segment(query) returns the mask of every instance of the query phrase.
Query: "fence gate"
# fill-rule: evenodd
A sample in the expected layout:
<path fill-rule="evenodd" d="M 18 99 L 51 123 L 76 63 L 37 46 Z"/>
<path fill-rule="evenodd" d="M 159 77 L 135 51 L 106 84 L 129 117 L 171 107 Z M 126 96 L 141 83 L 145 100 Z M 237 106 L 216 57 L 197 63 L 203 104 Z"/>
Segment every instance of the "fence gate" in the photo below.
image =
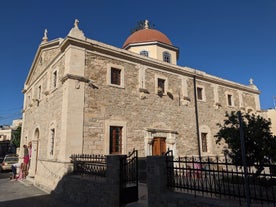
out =
<path fill-rule="evenodd" d="M 138 151 L 134 149 L 134 150 L 125 157 L 122 157 L 121 161 L 120 172 L 120 203 L 121 205 L 137 201 L 138 199 Z"/>

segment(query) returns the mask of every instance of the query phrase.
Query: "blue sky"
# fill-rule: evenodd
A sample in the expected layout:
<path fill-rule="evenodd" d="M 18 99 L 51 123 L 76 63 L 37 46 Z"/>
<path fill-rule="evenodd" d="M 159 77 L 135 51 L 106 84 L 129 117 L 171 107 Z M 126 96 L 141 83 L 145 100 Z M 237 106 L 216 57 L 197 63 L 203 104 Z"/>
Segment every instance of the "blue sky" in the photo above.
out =
<path fill-rule="evenodd" d="M 260 98 L 262 109 L 274 108 L 273 98 L 276 94 L 276 0 L 152 0 L 142 0 L 138 1 L 130 0 L 81 0 L 77 1 L 69 0 L 49 0 L 45 1 L 39 0 L 1 0 L 0 5 L 0 47 L 0 69 L 1 73 L 0 84 L 1 89 L 0 102 L 0 124 L 10 124 L 13 119 L 20 118 L 23 105 L 23 98 L 22 89 L 35 54 L 43 36 L 44 31 L 47 27 L 49 40 L 66 37 L 73 25 L 75 18 L 80 19 L 79 28 L 84 32 L 86 37 L 118 47 L 121 47 L 138 21 L 146 19 L 155 24 L 155 28 L 166 34 L 175 46 L 180 48 L 180 57 L 178 61 L 178 65 L 190 67 L 201 70 L 213 75 L 243 84 L 249 84 L 249 79 L 253 78 L 255 83 L 261 92 Z"/>

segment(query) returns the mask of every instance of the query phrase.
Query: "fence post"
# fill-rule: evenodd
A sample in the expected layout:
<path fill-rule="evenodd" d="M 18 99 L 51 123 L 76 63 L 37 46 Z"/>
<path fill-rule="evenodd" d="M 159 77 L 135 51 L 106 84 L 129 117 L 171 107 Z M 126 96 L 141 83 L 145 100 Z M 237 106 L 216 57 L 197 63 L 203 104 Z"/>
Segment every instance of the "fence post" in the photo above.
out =
<path fill-rule="evenodd" d="M 147 166 L 148 196 L 148 202 L 149 206 L 151 206 L 166 207 L 167 205 L 166 201 L 162 200 L 162 194 L 164 194 L 167 190 L 167 176 L 166 161 L 166 157 L 164 156 L 148 156 L 147 159 Z"/>
<path fill-rule="evenodd" d="M 108 199 L 107 206 L 112 207 L 119 207 L 120 205 L 120 161 L 123 155 L 107 155 L 107 166 L 106 177 L 108 185 L 109 185 L 107 194 L 108 196 L 107 201 Z"/>

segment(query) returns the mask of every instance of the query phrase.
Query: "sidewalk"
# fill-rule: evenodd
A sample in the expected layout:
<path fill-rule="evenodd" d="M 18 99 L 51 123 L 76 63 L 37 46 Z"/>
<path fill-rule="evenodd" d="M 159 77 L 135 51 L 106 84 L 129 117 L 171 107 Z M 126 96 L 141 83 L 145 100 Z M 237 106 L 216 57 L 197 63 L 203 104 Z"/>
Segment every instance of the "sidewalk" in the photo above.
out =
<path fill-rule="evenodd" d="M 138 196 L 139 200 L 136 202 L 130 203 L 124 206 L 127 207 L 148 207 L 148 197 L 147 184 L 141 183 L 139 183 L 139 192 Z M 29 177 L 27 177 L 27 178 L 20 181 L 20 183 L 21 183 L 26 186 L 33 186 L 33 179 Z M 39 190 L 43 191 L 48 194 L 48 192 L 47 192 L 42 189 Z"/>
<path fill-rule="evenodd" d="M 75 205 L 69 202 L 58 199 L 46 192 L 36 187 L 27 179 L 22 180 L 18 181 L 9 179 L 10 173 L 0 173 L 0 207 L 16 207 L 14 206 L 26 207 L 76 207 L 80 205 Z"/>
<path fill-rule="evenodd" d="M 33 179 L 28 177 L 25 179 L 19 180 L 17 181 L 26 186 L 34 186 L 33 183 Z"/>
<path fill-rule="evenodd" d="M 43 207 L 79 207 L 79 205 L 66 201 L 58 199 L 53 196 L 48 192 L 33 185 L 33 178 L 27 177 L 26 179 L 10 181 L 9 178 L 9 173 L 4 178 L 0 177 L 0 207 L 12 207 L 16 206 L 25 207 L 38 207 L 36 206 Z M 148 198 L 147 185 L 139 182 L 139 201 L 127 204 L 125 207 L 148 207 Z"/>

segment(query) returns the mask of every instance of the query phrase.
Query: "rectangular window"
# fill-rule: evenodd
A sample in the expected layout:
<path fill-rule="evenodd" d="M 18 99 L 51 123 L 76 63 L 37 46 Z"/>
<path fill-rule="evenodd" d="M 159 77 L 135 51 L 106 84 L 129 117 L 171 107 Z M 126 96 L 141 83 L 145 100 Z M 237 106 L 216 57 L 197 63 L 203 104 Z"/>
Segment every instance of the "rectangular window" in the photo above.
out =
<path fill-rule="evenodd" d="M 227 100 L 228 106 L 233 106 L 232 95 L 228 94 L 227 96 Z"/>
<path fill-rule="evenodd" d="M 202 147 L 201 145 L 202 149 L 202 152 L 207 152 L 207 133 L 201 133 L 201 143 Z"/>
<path fill-rule="evenodd" d="M 42 92 L 41 88 L 41 84 L 38 88 L 38 98 L 40 101 L 41 97 L 41 90 Z"/>
<path fill-rule="evenodd" d="M 163 79 L 158 78 L 158 93 L 164 94 L 165 92 L 165 80 Z"/>
<path fill-rule="evenodd" d="M 53 88 L 56 88 L 57 86 L 57 71 L 54 71 L 53 74 Z"/>
<path fill-rule="evenodd" d="M 50 143 L 51 141 L 50 146 L 50 155 L 53 155 L 54 149 L 55 134 L 55 129 L 51 129 L 51 133 L 50 131 L 51 135 L 50 134 L 51 138 Z"/>
<path fill-rule="evenodd" d="M 122 128 L 124 127 L 116 126 L 110 126 L 110 154 L 121 154 L 122 152 Z"/>
<path fill-rule="evenodd" d="M 121 85 L 121 71 L 120 69 L 112 68 L 111 69 L 111 84 L 120 85 Z"/>
<path fill-rule="evenodd" d="M 170 53 L 169 53 L 165 51 L 164 53 L 163 51 L 163 61 L 166 62 L 170 63 L 171 61 L 171 57 Z"/>
<path fill-rule="evenodd" d="M 203 88 L 197 87 L 197 99 L 199 100 L 203 100 Z"/>
<path fill-rule="evenodd" d="M 27 105 L 30 105 L 31 103 L 31 96 L 29 94 L 27 97 Z"/>

